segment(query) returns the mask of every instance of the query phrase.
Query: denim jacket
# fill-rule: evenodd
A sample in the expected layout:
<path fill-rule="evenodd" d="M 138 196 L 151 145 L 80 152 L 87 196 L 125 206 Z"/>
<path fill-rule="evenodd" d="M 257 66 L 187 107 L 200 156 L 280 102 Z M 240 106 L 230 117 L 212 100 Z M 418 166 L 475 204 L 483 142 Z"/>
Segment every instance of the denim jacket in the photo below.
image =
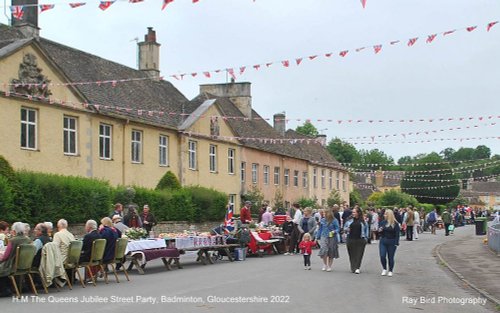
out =
<path fill-rule="evenodd" d="M 361 237 L 365 239 L 368 239 L 368 228 L 367 223 L 362 220 L 361 223 Z M 350 225 L 351 225 L 354 219 L 352 218 L 351 217 L 344 225 L 344 231 L 348 234 L 350 229 Z"/>
<path fill-rule="evenodd" d="M 340 228 L 337 219 L 334 218 L 332 222 L 330 223 L 327 222 L 326 218 L 322 217 L 320 221 L 319 226 L 319 228 L 317 232 L 316 237 L 318 239 L 329 236 L 329 232 L 334 231 L 337 237 L 338 233 L 339 235 Z"/>

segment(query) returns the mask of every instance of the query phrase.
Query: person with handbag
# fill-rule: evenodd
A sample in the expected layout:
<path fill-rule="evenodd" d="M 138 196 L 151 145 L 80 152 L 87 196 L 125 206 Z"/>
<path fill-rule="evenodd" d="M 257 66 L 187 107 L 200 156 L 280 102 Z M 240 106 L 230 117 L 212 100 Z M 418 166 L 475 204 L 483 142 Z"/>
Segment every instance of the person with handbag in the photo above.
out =
<path fill-rule="evenodd" d="M 347 235 L 347 248 L 349 256 L 351 272 L 356 274 L 360 274 L 360 269 L 364 252 L 368 237 L 368 232 L 369 232 L 367 223 L 364 221 L 363 214 L 360 208 L 356 205 L 352 211 L 352 218 L 348 220 L 345 224 L 344 229 Z"/>

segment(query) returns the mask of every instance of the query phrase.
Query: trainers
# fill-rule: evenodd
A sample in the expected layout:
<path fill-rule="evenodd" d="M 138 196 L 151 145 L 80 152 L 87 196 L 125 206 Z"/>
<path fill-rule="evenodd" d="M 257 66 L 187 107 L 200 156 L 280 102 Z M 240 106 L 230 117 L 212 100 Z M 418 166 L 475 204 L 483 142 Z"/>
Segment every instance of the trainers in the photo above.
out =
<path fill-rule="evenodd" d="M 311 270 L 311 266 L 308 266 L 308 270 Z"/>
<path fill-rule="evenodd" d="M 286 256 L 291 255 L 289 254 L 291 253 L 287 252 L 283 254 Z"/>
<path fill-rule="evenodd" d="M 360 274 L 360 270 L 358 269 L 356 269 L 355 272 L 355 274 Z"/>
<path fill-rule="evenodd" d="M 387 270 L 384 269 L 381 274 L 381 276 L 386 276 L 387 274 Z"/>
<path fill-rule="evenodd" d="M 305 265 L 304 270 L 308 270 L 308 267 L 306 266 Z"/>
<path fill-rule="evenodd" d="M 393 276 L 393 272 L 389 271 L 388 273 L 388 277 L 392 277 Z"/>
<path fill-rule="evenodd" d="M 332 271 L 331 267 L 329 267 L 325 270 L 328 272 L 331 272 Z"/>
<path fill-rule="evenodd" d="M 326 266 L 323 266 L 322 269 L 322 271 L 326 271 Z"/>

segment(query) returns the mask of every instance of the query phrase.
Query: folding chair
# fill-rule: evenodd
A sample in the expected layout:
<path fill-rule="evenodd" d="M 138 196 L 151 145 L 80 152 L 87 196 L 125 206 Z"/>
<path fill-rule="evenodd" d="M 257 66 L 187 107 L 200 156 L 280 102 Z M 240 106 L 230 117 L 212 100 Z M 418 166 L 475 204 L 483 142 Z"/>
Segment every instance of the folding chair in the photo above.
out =
<path fill-rule="evenodd" d="M 16 281 L 16 277 L 24 277 L 24 275 L 27 275 L 30 281 L 33 293 L 36 295 L 38 295 L 33 279 L 30 272 L 31 268 L 36 252 L 36 247 L 32 244 L 22 244 L 17 247 L 16 252 L 16 258 L 13 269 L 9 277 L 14 287 L 17 297 L 19 298 L 21 297 L 19 289 Z"/>
<path fill-rule="evenodd" d="M 93 285 L 96 286 L 96 278 L 92 272 L 92 266 L 98 266 L 102 272 L 104 272 L 103 261 L 103 257 L 106 244 L 106 239 L 97 239 L 93 241 L 91 253 L 90 260 L 86 262 L 79 263 L 78 268 L 86 268 L 91 278 Z"/>
<path fill-rule="evenodd" d="M 118 264 L 122 264 L 122 265 L 123 270 L 128 281 L 130 281 L 127 270 L 126 269 L 123 265 L 123 261 L 125 256 L 125 252 L 127 247 L 128 241 L 126 238 L 118 238 L 115 247 L 115 251 L 113 259 L 104 263 L 104 265 L 111 265 L 111 267 L 115 276 L 117 284 L 118 282 L 119 284 L 119 279 L 117 273 L 116 266 L 114 265 Z M 105 272 L 105 280 L 107 284 L 108 282 L 108 274 L 109 273 Z"/>
<path fill-rule="evenodd" d="M 76 240 L 75 241 L 71 241 L 68 249 L 68 253 L 67 258 L 64 265 L 64 270 L 71 270 L 71 276 L 68 280 L 68 285 L 70 289 L 72 289 L 72 285 L 75 274 L 76 273 L 81 284 L 84 289 L 85 285 L 81 277 L 81 275 L 78 269 L 79 267 L 79 261 L 83 245 L 83 241 Z"/>

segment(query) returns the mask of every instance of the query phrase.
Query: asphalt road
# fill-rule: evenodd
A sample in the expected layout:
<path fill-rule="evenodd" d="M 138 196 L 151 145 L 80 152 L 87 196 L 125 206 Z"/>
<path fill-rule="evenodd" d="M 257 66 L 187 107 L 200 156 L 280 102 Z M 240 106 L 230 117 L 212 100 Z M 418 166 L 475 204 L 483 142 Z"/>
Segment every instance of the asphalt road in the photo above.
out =
<path fill-rule="evenodd" d="M 454 236 L 444 237 L 443 230 L 435 236 L 427 233 L 421 234 L 419 241 L 407 242 L 402 240 L 397 252 L 394 277 L 382 277 L 377 244 L 367 245 L 360 275 L 349 272 L 348 258 L 345 245 L 340 245 L 340 259 L 336 260 L 332 272 L 321 272 L 321 261 L 315 254 L 312 258 L 312 271 L 303 270 L 302 256 L 267 255 L 262 258 L 251 257 L 241 262 L 220 261 L 213 265 L 204 266 L 195 262 L 192 255 L 182 256 L 183 268 L 166 272 L 159 260 L 148 263 L 145 275 L 138 275 L 134 269 L 131 274 L 131 281 L 127 282 L 123 275 L 121 283 L 117 284 L 112 279 L 107 286 L 101 279 L 96 287 L 88 285 L 85 289 L 78 285 L 71 291 L 67 288 L 59 292 L 51 288 L 49 295 L 41 294 L 39 298 L 29 295 L 20 301 L 9 298 L 0 299 L 1 312 L 97 312 L 210 312 L 359 312 L 373 312 L 394 313 L 419 311 L 464 313 L 477 312 L 491 312 L 495 310 L 491 303 L 479 304 L 486 300 L 473 290 L 464 285 L 437 262 L 433 255 L 434 247 L 445 240 L 452 240 L 457 237 L 469 235 L 474 232 L 473 225 L 456 229 Z"/>

